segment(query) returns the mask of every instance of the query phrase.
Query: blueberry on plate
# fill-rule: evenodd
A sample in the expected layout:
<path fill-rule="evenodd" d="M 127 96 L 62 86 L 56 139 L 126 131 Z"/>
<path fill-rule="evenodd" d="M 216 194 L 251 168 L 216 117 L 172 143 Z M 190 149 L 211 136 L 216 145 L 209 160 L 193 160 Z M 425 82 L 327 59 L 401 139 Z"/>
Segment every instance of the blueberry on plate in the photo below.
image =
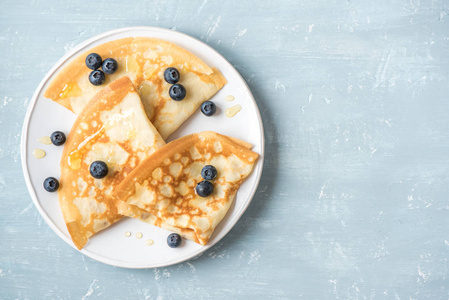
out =
<path fill-rule="evenodd" d="M 45 179 L 43 185 L 45 190 L 49 192 L 54 192 L 58 190 L 59 186 L 59 182 L 56 178 L 52 177 L 49 177 Z"/>
<path fill-rule="evenodd" d="M 90 173 L 93 177 L 97 179 L 101 179 L 107 176 L 108 172 L 108 167 L 106 163 L 102 161 L 94 161 L 90 166 Z"/>
<path fill-rule="evenodd" d="M 201 174 L 201 176 L 206 180 L 211 180 L 215 179 L 217 175 L 217 171 L 215 167 L 211 165 L 207 165 L 202 169 Z"/>
<path fill-rule="evenodd" d="M 167 68 L 164 72 L 164 78 L 167 83 L 174 84 L 178 82 L 180 78 L 180 76 L 179 72 L 176 68 L 170 67 L 171 68 Z"/>
<path fill-rule="evenodd" d="M 59 146 L 63 145 L 66 141 L 66 137 L 64 133 L 60 131 L 56 131 L 52 133 L 50 137 L 51 141 L 55 146 Z"/>
<path fill-rule="evenodd" d="M 102 69 L 105 74 L 112 74 L 116 72 L 118 68 L 118 64 L 116 60 L 112 58 L 108 58 L 104 60 L 102 64 Z"/>
<path fill-rule="evenodd" d="M 93 70 L 95 70 L 99 68 L 102 64 L 102 61 L 101 56 L 95 53 L 90 53 L 86 58 L 85 62 L 87 67 Z"/>
<path fill-rule="evenodd" d="M 214 102 L 210 101 L 206 101 L 202 103 L 201 108 L 202 113 L 207 116 L 211 116 L 215 114 L 216 110 L 216 106 Z"/>
<path fill-rule="evenodd" d="M 167 238 L 167 242 L 168 246 L 172 248 L 176 248 L 180 246 L 182 242 L 182 238 L 179 234 L 175 233 L 171 233 Z"/>
<path fill-rule="evenodd" d="M 105 75 L 103 71 L 99 70 L 95 70 L 90 73 L 89 78 L 90 83 L 96 86 L 102 85 L 105 81 Z"/>
<path fill-rule="evenodd" d="M 179 84 L 174 84 L 170 87 L 169 92 L 169 94 L 172 99 L 176 101 L 180 101 L 184 99 L 186 95 L 186 90 L 183 85 Z"/>
<path fill-rule="evenodd" d="M 212 194 L 214 189 L 214 187 L 212 183 L 208 181 L 202 181 L 198 183 L 196 187 L 196 192 L 198 196 L 202 197 L 206 197 Z"/>

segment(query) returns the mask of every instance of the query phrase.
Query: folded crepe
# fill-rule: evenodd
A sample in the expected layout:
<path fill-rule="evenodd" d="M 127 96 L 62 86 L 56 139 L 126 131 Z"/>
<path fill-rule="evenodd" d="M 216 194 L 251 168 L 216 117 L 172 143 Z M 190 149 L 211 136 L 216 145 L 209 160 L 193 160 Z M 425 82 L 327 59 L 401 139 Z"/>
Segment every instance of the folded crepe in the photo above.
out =
<path fill-rule="evenodd" d="M 203 245 L 207 243 L 216 227 L 224 217 L 229 209 L 238 189 L 245 178 L 249 176 L 259 155 L 251 150 L 251 145 L 240 140 L 212 132 L 203 132 L 186 136 L 169 143 L 162 147 L 142 162 L 124 179 L 114 191 L 116 198 L 126 203 L 118 204 L 122 214 L 139 219 L 160 227 L 179 233 L 184 237 Z M 202 180 L 201 171 L 205 165 L 213 165 L 219 174 L 213 181 L 214 191 L 209 197 L 201 197 L 196 194 L 195 187 Z M 145 211 L 129 210 L 131 206 L 136 206 Z"/>
<path fill-rule="evenodd" d="M 71 110 L 76 114 L 80 113 L 91 97 L 107 84 L 126 74 L 133 81 L 142 100 L 147 116 L 165 140 L 173 132 L 190 116 L 197 110 L 201 103 L 209 99 L 226 84 L 226 80 L 219 70 L 210 67 L 194 55 L 184 49 L 164 40 L 142 37 L 120 39 L 105 43 L 95 47 L 78 56 L 59 72 L 51 82 L 45 92 L 44 96 L 53 100 Z M 106 75 L 106 82 L 101 86 L 95 86 L 90 83 L 88 77 L 91 70 L 85 64 L 86 56 L 90 53 L 98 53 L 103 59 L 112 58 L 118 62 L 118 69 L 113 75 Z M 187 89 L 186 97 L 181 101 L 175 101 L 171 99 L 168 92 L 171 85 L 164 80 L 164 71 L 169 67 L 176 67 L 180 73 L 180 83 Z"/>
<path fill-rule="evenodd" d="M 87 242 L 89 237 L 119 220 L 122 216 L 118 212 L 115 198 L 112 195 L 112 190 L 140 163 L 165 144 L 163 139 L 147 117 L 140 99 L 132 83 L 128 77 L 124 76 L 105 87 L 88 102 L 78 116 L 67 139 L 61 159 L 61 171 L 59 195 L 59 200 L 64 219 L 75 246 L 80 250 Z M 101 179 L 95 179 L 89 172 L 91 163 L 98 160 L 106 163 L 109 171 L 106 177 Z M 136 211 L 137 207 L 129 207 L 130 212 Z"/>

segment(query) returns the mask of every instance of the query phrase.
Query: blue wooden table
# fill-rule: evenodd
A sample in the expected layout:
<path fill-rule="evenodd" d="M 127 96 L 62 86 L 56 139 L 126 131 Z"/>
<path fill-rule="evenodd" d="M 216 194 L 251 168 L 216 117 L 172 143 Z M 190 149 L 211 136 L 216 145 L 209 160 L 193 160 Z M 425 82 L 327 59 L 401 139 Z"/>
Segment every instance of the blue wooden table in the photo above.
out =
<path fill-rule="evenodd" d="M 449 29 L 449 2 L 444 0 L 421 1 L 334 1 L 326 0 L 290 1 L 87 1 L 1 0 L 0 8 L 0 299 L 216 299 L 299 299 L 441 299 L 449 297 Z M 234 229 L 219 243 L 196 259 L 166 268 L 139 270 L 115 268 L 92 260 L 75 251 L 58 237 L 41 218 L 26 190 L 20 164 L 20 142 L 23 119 L 32 94 L 45 74 L 62 55 L 79 43 L 102 32 L 121 27 L 146 25 L 164 27 L 190 34 L 214 47 L 235 66 L 248 83 L 259 105 L 265 127 L 266 147 L 265 167 L 259 188 L 251 205 Z"/>

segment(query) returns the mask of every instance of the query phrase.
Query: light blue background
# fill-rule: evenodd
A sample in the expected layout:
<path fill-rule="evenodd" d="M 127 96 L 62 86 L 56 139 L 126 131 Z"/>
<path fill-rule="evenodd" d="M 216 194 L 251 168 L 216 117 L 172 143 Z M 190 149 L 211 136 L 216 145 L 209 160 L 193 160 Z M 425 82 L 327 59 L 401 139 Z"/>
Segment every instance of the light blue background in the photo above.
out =
<path fill-rule="evenodd" d="M 308 299 L 440 299 L 449 297 L 448 262 L 449 254 L 449 83 L 449 1 L 332 1 L 328 0 L 290 1 L 63 1 L 35 1 L 1 0 L 0 8 L 0 299 L 116 299 L 245 299 L 249 298 Z M 45 74 L 62 55 L 84 40 L 111 29 L 142 25 L 160 26 L 187 33 L 207 43 L 224 55 L 246 79 L 258 103 L 265 127 L 266 147 L 265 169 L 255 199 L 235 228 L 219 243 L 197 259 L 167 268 L 138 270 L 116 268 L 93 261 L 72 249 L 47 226 L 32 203 L 25 186 L 20 163 L 20 137 L 23 119 L 32 94 Z"/>

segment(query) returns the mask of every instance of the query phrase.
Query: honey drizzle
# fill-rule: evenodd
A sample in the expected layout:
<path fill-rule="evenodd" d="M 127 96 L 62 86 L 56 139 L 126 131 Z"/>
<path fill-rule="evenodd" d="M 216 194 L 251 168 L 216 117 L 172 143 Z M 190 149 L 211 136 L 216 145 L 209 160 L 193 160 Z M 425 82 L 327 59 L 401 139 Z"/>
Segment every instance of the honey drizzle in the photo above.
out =
<path fill-rule="evenodd" d="M 78 145 L 77 149 L 73 150 L 68 156 L 67 161 L 69 167 L 74 170 L 79 169 L 81 166 L 82 157 L 85 151 L 80 151 L 87 146 L 89 142 L 93 142 L 99 139 L 104 131 L 104 126 L 102 126 L 99 130 L 92 135 L 90 136 Z"/>
<path fill-rule="evenodd" d="M 70 97 L 77 97 L 82 95 L 82 91 L 76 82 L 70 82 L 66 84 L 61 91 L 59 97 L 62 99 Z"/>
<path fill-rule="evenodd" d="M 242 108 L 241 105 L 236 105 L 231 107 L 225 110 L 227 111 L 225 113 L 227 117 L 231 118 L 235 116 Z"/>

